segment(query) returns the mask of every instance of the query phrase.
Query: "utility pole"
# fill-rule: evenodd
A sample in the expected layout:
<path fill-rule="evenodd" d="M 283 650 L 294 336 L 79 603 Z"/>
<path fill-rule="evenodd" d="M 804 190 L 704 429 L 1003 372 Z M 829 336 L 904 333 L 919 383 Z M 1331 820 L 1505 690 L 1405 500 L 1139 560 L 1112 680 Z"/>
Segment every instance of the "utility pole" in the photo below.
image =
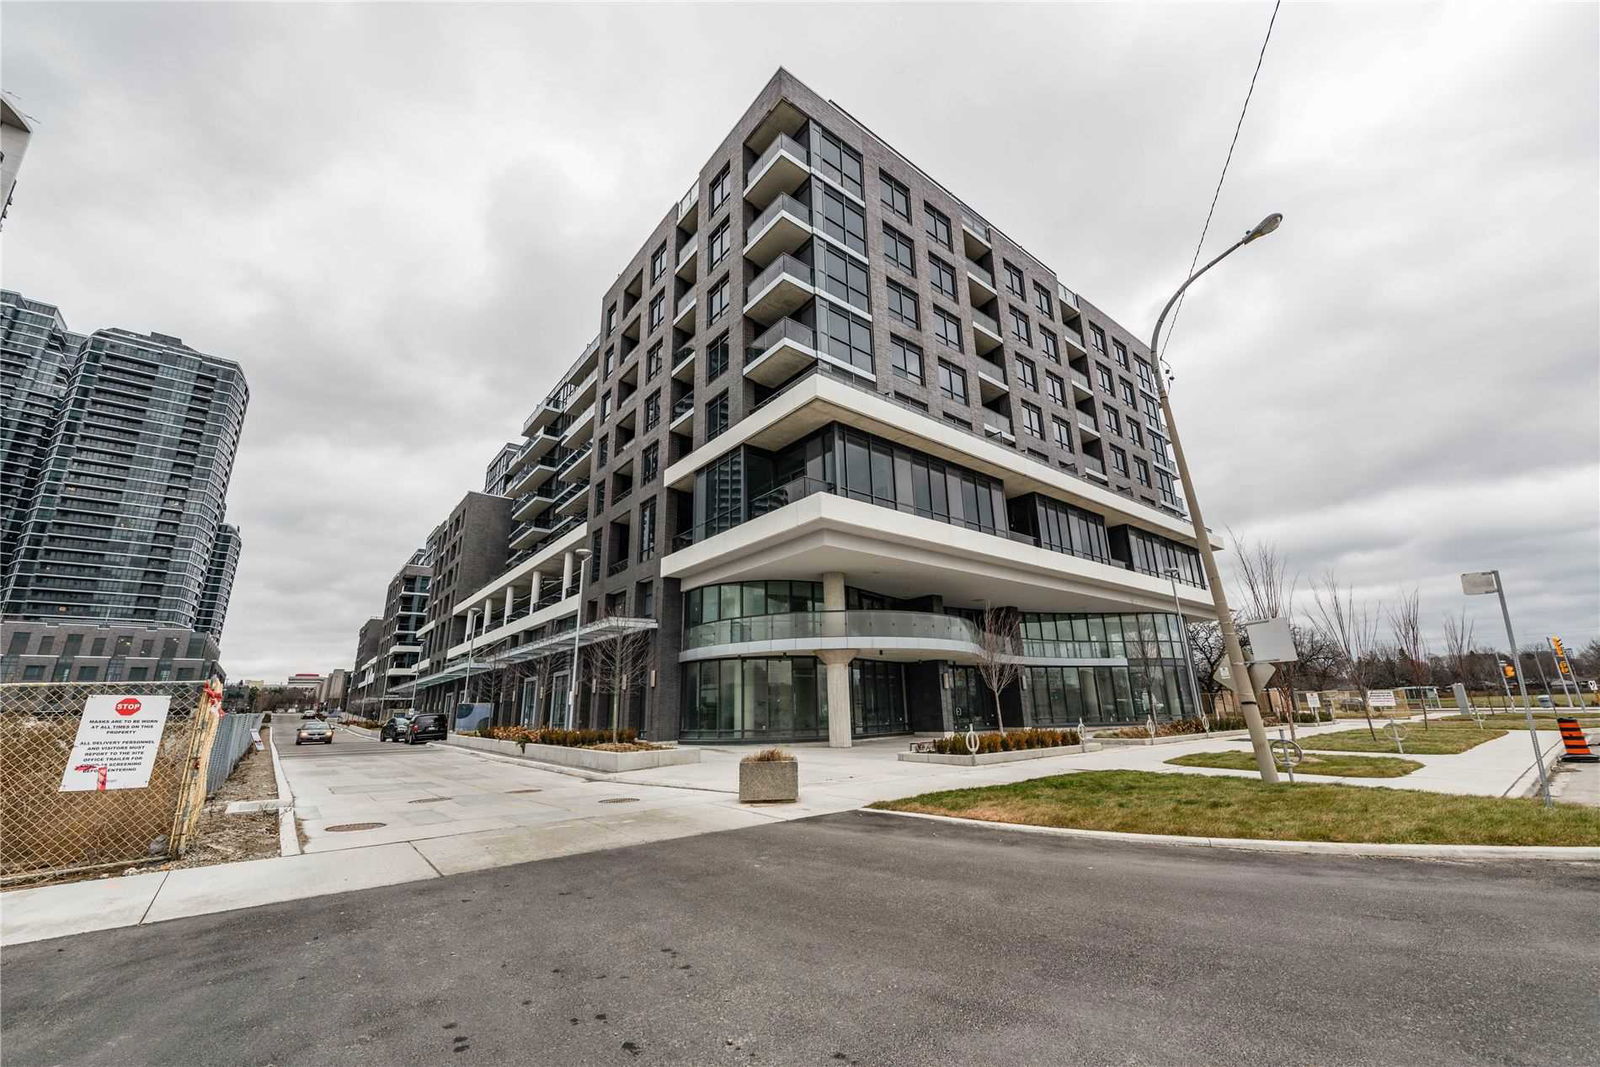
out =
<path fill-rule="evenodd" d="M 1542 756 L 1542 749 L 1538 738 L 1536 725 L 1527 693 L 1524 674 L 1518 661 L 1517 645 L 1499 571 L 1492 570 L 1487 572 L 1466 573 L 1461 576 L 1463 592 L 1468 595 L 1494 593 L 1498 596 L 1510 650 L 1511 662 L 1515 671 L 1520 695 L 1525 713 L 1526 725 L 1533 747 L 1543 800 L 1547 808 L 1553 804 Z"/>

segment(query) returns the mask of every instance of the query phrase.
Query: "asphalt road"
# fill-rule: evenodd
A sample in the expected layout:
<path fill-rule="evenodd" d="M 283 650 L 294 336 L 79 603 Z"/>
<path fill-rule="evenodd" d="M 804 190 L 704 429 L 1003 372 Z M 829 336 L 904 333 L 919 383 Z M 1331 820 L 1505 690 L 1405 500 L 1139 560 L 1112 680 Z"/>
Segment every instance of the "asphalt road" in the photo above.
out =
<path fill-rule="evenodd" d="M 697 1064 L 1393 1064 L 1592 1064 L 1600 1060 L 1597 872 L 1592 865 L 1489 865 L 1271 855 L 1074 841 L 854 812 L 256 909 L 23 945 L 6 951 L 2 1002 L 6 1064 Z"/>
<path fill-rule="evenodd" d="M 270 726 L 273 740 L 282 759 L 341 757 L 356 755 L 377 758 L 403 758 L 419 753 L 425 746 L 413 746 L 392 742 L 380 742 L 334 727 L 334 740 L 333 744 L 319 743 L 295 744 L 295 736 L 301 721 L 298 716 L 275 716 Z"/>

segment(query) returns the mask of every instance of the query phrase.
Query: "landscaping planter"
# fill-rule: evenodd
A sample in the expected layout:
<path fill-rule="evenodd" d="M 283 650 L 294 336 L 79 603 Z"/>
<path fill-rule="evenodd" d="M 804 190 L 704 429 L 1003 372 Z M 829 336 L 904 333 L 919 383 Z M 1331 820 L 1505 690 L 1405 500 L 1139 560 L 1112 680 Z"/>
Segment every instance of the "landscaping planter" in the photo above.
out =
<path fill-rule="evenodd" d="M 951 754 L 908 752 L 899 753 L 897 758 L 901 761 L 959 766 L 979 766 L 1097 751 L 1103 746 L 1097 742 L 1089 742 L 1081 745 L 1076 745 L 974 754 Z"/>
<path fill-rule="evenodd" d="M 739 764 L 739 798 L 741 803 L 793 802 L 798 799 L 798 762 L 792 759 L 786 760 L 744 761 Z"/>
<path fill-rule="evenodd" d="M 348 725 L 340 724 L 343 729 L 360 736 L 375 740 L 379 738 L 379 731 Z"/>
<path fill-rule="evenodd" d="M 1220 731 L 1211 733 L 1183 734 L 1153 738 L 1135 738 L 1097 737 L 1096 742 L 1101 745 L 1112 747 L 1127 746 L 1146 746 L 1205 740 L 1227 740 L 1248 737 L 1250 732 L 1245 730 Z"/>
<path fill-rule="evenodd" d="M 621 752 L 552 745 L 532 744 L 519 747 L 516 743 L 467 735 L 451 734 L 448 744 L 491 752 L 531 761 L 607 773 L 616 773 L 701 762 L 701 751 L 696 748 L 667 747 L 648 751 Z"/>

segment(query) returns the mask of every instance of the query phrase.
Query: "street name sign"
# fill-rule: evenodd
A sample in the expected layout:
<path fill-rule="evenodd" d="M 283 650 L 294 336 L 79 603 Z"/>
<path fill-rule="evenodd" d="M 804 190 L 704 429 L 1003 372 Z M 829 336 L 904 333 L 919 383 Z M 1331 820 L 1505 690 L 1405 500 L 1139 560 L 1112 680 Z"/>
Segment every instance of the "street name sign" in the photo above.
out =
<path fill-rule="evenodd" d="M 87 698 L 72 750 L 64 768 L 59 791 L 96 791 L 144 788 L 148 786 L 170 707 L 171 696 L 122 694 L 92 696 Z"/>
<path fill-rule="evenodd" d="M 1461 575 L 1462 592 L 1467 595 L 1491 594 L 1499 592 L 1498 576 L 1495 571 L 1487 572 L 1468 572 Z"/>

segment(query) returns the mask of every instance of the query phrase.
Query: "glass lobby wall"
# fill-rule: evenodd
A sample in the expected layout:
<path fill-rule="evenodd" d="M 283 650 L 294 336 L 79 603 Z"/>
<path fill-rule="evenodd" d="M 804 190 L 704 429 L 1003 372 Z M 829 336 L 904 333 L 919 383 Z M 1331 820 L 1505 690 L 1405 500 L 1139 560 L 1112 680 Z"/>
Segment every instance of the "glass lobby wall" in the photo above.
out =
<path fill-rule="evenodd" d="M 685 740 L 812 740 L 827 739 L 825 675 L 817 660 L 811 657 L 762 657 L 696 661 L 684 665 L 681 738 Z"/>

